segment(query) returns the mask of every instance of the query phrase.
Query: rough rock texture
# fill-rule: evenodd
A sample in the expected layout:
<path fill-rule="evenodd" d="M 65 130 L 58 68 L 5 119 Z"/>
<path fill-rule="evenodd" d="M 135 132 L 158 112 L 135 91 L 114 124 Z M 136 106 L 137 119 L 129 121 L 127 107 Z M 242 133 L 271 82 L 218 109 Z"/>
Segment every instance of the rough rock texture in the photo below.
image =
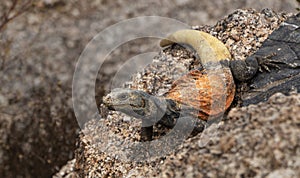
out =
<path fill-rule="evenodd" d="M 160 1 L 154 0 L 145 1 L 121 0 L 112 1 L 98 0 L 88 0 L 84 1 L 74 0 L 34 0 L 35 4 L 34 8 L 11 21 L 0 33 L 0 134 L 0 177 L 48 177 L 56 172 L 61 166 L 74 157 L 75 141 L 79 129 L 72 110 L 71 93 L 71 86 L 74 67 L 78 58 L 85 46 L 93 36 L 110 25 L 128 18 L 146 15 L 156 15 L 174 18 L 191 25 L 208 24 L 213 24 L 220 18 L 238 8 L 251 7 L 258 9 L 268 7 L 281 11 L 291 12 L 296 10 L 296 0 L 219 0 L 211 1 L 177 0 L 173 1 L 167 0 Z M 138 41 L 121 47 L 115 50 L 111 58 L 117 58 L 124 57 L 120 60 L 110 60 L 105 66 L 106 70 L 100 71 L 99 75 L 103 78 L 96 90 L 97 102 L 101 102 L 101 96 L 109 87 L 109 83 L 119 65 L 135 54 L 152 49 L 147 41 Z M 0 0 L 0 15 L 10 8 L 12 0 Z M 16 1 L 22 3 L 26 1 Z"/>
<path fill-rule="evenodd" d="M 133 176 L 140 177 L 150 177 L 154 176 L 161 177 L 234 177 L 274 176 L 281 175 L 299 175 L 299 117 L 300 95 L 294 95 L 287 97 L 277 93 L 267 103 L 231 110 L 228 117 L 219 124 L 208 128 L 205 132 L 187 140 L 178 148 L 165 157 L 155 157 L 147 162 L 123 162 L 122 159 L 130 157 L 130 151 L 126 150 L 134 141 L 138 141 L 139 137 L 140 121 L 117 112 L 110 112 L 103 114 L 106 119 L 94 120 L 88 122 L 79 141 L 79 147 L 76 151 L 76 158 L 75 169 L 79 177 L 129 177 Z M 235 58 L 243 59 L 254 52 L 268 36 L 288 15 L 273 12 L 269 10 L 265 10 L 260 13 L 254 10 L 238 10 L 218 22 L 214 27 L 194 27 L 208 32 L 217 37 L 225 43 Z M 133 76 L 133 80 L 124 84 L 127 87 L 140 89 L 159 96 L 169 89 L 172 82 L 192 68 L 199 66 L 192 53 L 179 46 L 175 45 L 162 51 L 158 56 L 154 58 L 153 63 L 149 65 L 142 71 Z M 156 138 L 160 139 L 165 130 L 158 125 L 155 129 Z M 207 144 L 203 140 L 205 136 L 209 137 Z M 143 156 L 137 154 L 132 156 Z"/>

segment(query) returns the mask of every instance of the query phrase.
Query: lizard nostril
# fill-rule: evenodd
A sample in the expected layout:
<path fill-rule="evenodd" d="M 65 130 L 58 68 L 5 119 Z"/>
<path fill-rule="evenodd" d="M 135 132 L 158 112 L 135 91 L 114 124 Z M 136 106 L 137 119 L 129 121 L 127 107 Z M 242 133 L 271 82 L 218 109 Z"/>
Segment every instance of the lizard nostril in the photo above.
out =
<path fill-rule="evenodd" d="M 103 102 L 107 104 L 108 102 L 109 104 L 111 100 L 111 96 L 108 95 L 103 97 Z"/>

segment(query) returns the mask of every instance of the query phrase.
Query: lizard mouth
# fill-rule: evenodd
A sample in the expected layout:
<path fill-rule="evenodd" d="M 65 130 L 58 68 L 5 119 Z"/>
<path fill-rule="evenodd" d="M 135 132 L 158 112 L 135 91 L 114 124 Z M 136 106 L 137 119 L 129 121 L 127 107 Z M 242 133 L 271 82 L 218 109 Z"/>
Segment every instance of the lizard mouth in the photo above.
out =
<path fill-rule="evenodd" d="M 115 111 L 115 107 L 111 105 L 104 105 L 110 110 Z"/>
<path fill-rule="evenodd" d="M 145 101 L 146 100 L 142 99 L 142 102 L 138 104 L 131 103 L 129 104 L 119 104 L 105 103 L 105 106 L 110 110 L 114 110 L 114 111 L 118 108 L 123 108 L 127 106 L 129 106 L 133 108 L 144 108 L 146 104 L 145 105 Z"/>

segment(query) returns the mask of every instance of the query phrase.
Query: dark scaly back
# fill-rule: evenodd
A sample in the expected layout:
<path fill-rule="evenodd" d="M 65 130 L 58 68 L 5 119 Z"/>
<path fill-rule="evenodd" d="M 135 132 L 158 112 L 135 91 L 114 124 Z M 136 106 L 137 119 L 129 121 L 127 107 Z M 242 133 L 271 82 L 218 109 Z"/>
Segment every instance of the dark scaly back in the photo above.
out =
<path fill-rule="evenodd" d="M 267 60 L 271 60 L 273 64 L 276 64 L 279 68 L 274 67 L 270 67 L 270 71 L 259 72 L 249 81 L 247 81 L 247 86 L 240 94 L 241 105 L 246 106 L 250 104 L 255 104 L 259 102 L 265 101 L 272 95 L 277 92 L 281 92 L 285 94 L 289 94 L 292 90 L 296 89 L 300 91 L 300 27 L 300 12 L 298 14 L 289 18 L 284 22 L 280 26 L 277 30 L 273 31 L 269 36 L 263 43 L 260 49 L 250 57 L 265 60 L 266 55 L 271 57 Z M 273 53 L 274 55 L 270 55 Z"/>

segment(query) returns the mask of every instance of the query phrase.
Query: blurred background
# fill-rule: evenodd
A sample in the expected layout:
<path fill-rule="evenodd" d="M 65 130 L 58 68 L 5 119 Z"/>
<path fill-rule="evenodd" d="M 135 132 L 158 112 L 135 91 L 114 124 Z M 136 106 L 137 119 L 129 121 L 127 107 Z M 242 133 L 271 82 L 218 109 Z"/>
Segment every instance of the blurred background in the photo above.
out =
<path fill-rule="evenodd" d="M 295 0 L 216 0 L 212 1 L 202 0 L 150 0 L 146 1 L 122 0 L 111 1 L 107 0 L 88 0 L 84 1 L 74 0 L 1 0 L 0 5 L 0 146 L 0 177 L 50 177 L 54 174 L 69 160 L 73 158 L 76 146 L 75 142 L 80 130 L 75 118 L 72 105 L 72 78 L 76 63 L 82 51 L 92 38 L 107 27 L 125 19 L 141 16 L 153 15 L 174 18 L 192 26 L 197 25 L 211 25 L 235 10 L 241 8 L 252 8 L 259 11 L 264 8 L 270 8 L 278 12 L 297 12 L 300 3 Z M 104 69 L 99 72 L 96 89 L 96 101 L 100 105 L 102 96 L 109 88 L 109 83 L 119 66 L 130 57 L 158 47 L 155 41 L 146 39 L 133 41 L 121 46 L 114 51 L 104 65 Z"/>

